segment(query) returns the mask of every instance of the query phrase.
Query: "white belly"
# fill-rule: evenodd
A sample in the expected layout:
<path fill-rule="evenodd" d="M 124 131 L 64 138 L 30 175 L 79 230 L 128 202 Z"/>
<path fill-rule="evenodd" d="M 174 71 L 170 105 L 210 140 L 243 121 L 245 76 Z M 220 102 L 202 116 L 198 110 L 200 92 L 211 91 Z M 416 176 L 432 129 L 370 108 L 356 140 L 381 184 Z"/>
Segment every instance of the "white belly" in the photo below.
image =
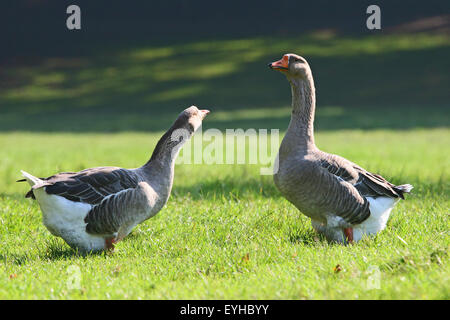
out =
<path fill-rule="evenodd" d="M 370 210 L 370 217 L 360 224 L 353 226 L 353 235 L 354 241 L 358 241 L 365 235 L 374 235 L 381 231 L 385 228 L 390 215 L 392 209 L 395 205 L 398 200 L 393 198 L 385 197 L 378 197 L 376 198 L 366 197 L 370 204 L 369 208 Z"/>
<path fill-rule="evenodd" d="M 392 209 L 399 199 L 397 199 L 386 197 L 376 197 L 378 198 L 366 197 L 370 204 L 369 208 L 370 210 L 370 217 L 360 224 L 352 226 L 353 230 L 353 241 L 359 241 L 365 236 L 369 236 L 374 235 L 381 231 L 385 228 Z M 326 225 L 314 220 L 311 221 L 314 229 L 318 232 L 324 234 L 329 241 L 345 242 L 345 237 L 342 226 L 345 222 L 341 217 L 333 216 L 328 220 Z"/>
<path fill-rule="evenodd" d="M 43 214 L 43 222 L 47 229 L 54 235 L 63 238 L 72 248 L 77 249 L 82 252 L 97 251 L 105 249 L 105 239 L 100 236 L 91 235 L 86 232 L 86 225 L 84 219 L 92 206 L 84 203 L 70 201 L 60 196 L 47 194 L 42 187 L 34 190 L 34 194 L 39 204 Z"/>

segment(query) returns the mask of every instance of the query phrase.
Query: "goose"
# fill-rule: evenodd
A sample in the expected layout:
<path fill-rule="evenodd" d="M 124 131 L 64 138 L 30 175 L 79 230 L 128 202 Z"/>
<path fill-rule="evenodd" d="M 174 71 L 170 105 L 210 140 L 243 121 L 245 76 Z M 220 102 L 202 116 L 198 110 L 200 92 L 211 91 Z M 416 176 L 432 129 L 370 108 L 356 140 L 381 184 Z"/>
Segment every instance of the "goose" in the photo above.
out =
<path fill-rule="evenodd" d="M 365 236 L 373 236 L 384 229 L 392 209 L 399 200 L 404 198 L 404 194 L 410 192 L 413 187 L 409 184 L 394 185 L 378 174 L 371 173 L 354 163 L 340 156 L 324 152 L 318 149 L 314 140 L 314 130 L 313 126 L 316 103 L 314 82 L 309 63 L 302 57 L 295 54 L 285 54 L 280 60 L 269 64 L 270 69 L 280 72 L 286 76 L 291 86 L 292 102 L 292 110 L 290 123 L 280 146 L 277 157 L 278 163 L 274 171 L 274 182 L 280 193 L 300 211 L 311 219 L 312 227 L 329 241 L 346 244 L 359 241 Z"/>
<path fill-rule="evenodd" d="M 81 253 L 94 252 L 105 250 L 114 250 L 114 244 L 127 236 L 136 225 L 154 216 L 164 207 L 170 195 L 173 182 L 175 160 L 182 146 L 201 125 L 209 110 L 200 110 L 195 106 L 191 106 L 180 113 L 176 120 L 170 128 L 161 138 L 158 142 L 149 161 L 141 167 L 133 169 L 127 169 L 116 167 L 99 167 L 87 169 L 79 172 L 62 172 L 47 178 L 38 178 L 22 170 L 23 179 L 18 181 L 26 181 L 31 185 L 31 189 L 25 196 L 37 200 L 42 212 L 44 224 L 51 234 L 63 238 L 68 245 Z"/>

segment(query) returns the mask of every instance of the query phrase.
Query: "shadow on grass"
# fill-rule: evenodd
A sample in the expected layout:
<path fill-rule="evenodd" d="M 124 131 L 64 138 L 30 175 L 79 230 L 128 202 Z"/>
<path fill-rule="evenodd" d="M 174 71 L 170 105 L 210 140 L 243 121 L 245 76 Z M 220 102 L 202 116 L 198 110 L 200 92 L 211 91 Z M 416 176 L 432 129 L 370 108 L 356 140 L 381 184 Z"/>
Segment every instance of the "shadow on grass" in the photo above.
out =
<path fill-rule="evenodd" d="M 82 254 L 66 245 L 56 245 L 52 242 L 45 250 L 45 252 L 40 252 L 39 257 L 43 260 L 50 260 L 54 261 L 59 260 L 71 260 L 79 258 L 83 258 L 87 256 L 93 254 Z M 94 253 L 94 255 L 101 255 L 98 253 Z"/>
<path fill-rule="evenodd" d="M 69 260 L 84 259 L 89 257 L 93 257 L 104 256 L 108 254 L 104 252 L 89 253 L 83 254 L 69 247 L 68 245 L 64 244 L 55 243 L 55 239 L 51 239 L 50 243 L 46 244 L 44 248 L 37 253 L 38 258 L 41 260 L 62 261 Z M 35 263 L 36 257 L 32 254 L 23 253 L 21 254 L 12 253 L 8 254 L 0 254 L 0 261 L 6 264 L 12 264 L 20 266 L 26 265 L 30 262 L 31 263 Z"/>
<path fill-rule="evenodd" d="M 326 242 L 326 238 L 323 235 L 319 234 L 312 229 L 310 228 L 306 230 L 300 229 L 293 229 L 291 228 L 287 233 L 287 237 L 289 241 L 293 244 L 302 244 L 310 246 L 317 245 L 315 244 Z"/>
<path fill-rule="evenodd" d="M 221 199 L 240 201 L 252 200 L 256 197 L 278 199 L 283 197 L 274 185 L 272 176 L 260 176 L 259 180 L 253 177 L 242 179 L 230 177 L 222 179 L 208 180 L 203 182 L 190 185 L 174 185 L 171 198 L 180 199 L 188 197 L 194 200 L 211 200 L 215 201 Z M 405 197 L 409 199 L 421 200 L 432 197 L 438 199 L 448 193 L 448 184 L 444 180 L 440 180 L 434 183 L 416 178 L 408 177 L 406 181 L 414 186 L 413 191 Z M 405 182 L 406 177 L 394 177 L 389 180 L 395 184 L 400 184 Z"/>
<path fill-rule="evenodd" d="M 107 257 L 113 255 L 115 252 L 105 251 L 82 253 L 77 250 L 70 247 L 61 239 L 55 237 L 49 234 L 49 238 L 43 249 L 38 252 L 37 255 L 41 260 L 62 261 L 70 260 L 85 259 L 92 257 Z M 35 256 L 27 253 L 19 254 L 11 253 L 13 254 L 0 254 L 0 261 L 6 264 L 14 264 L 20 266 L 28 264 L 28 262 L 35 262 L 36 258 Z M 128 241 L 131 239 L 136 239 L 140 236 L 135 232 L 129 235 L 121 241 Z"/>
<path fill-rule="evenodd" d="M 5 66 L 0 78 L 0 131 L 90 132 L 145 131 L 161 131 L 167 129 L 180 111 L 192 104 L 211 109 L 212 113 L 205 122 L 205 128 L 286 128 L 289 121 L 289 111 L 273 116 L 279 109 L 290 105 L 290 88 L 282 75 L 267 69 L 266 64 L 290 50 L 304 55 L 309 61 L 315 77 L 318 102 L 316 125 L 317 130 L 392 128 L 396 129 L 425 128 L 449 126 L 448 89 L 450 78 L 448 73 L 450 49 L 449 42 L 441 37 L 411 35 L 370 37 L 348 37 L 303 35 L 289 38 L 273 37 L 221 40 L 208 42 L 197 39 L 178 41 L 166 46 L 139 46 L 123 47 L 119 44 L 107 54 L 100 51 L 95 55 L 75 57 L 41 57 L 31 67 L 22 64 Z M 243 110 L 260 110 L 259 116 L 240 117 Z M 219 110 L 226 116 L 220 119 L 213 114 Z"/>
<path fill-rule="evenodd" d="M 172 197 L 177 198 L 182 198 L 186 196 L 194 200 L 217 200 L 224 199 L 238 201 L 252 199 L 256 196 L 266 198 L 280 198 L 281 196 L 272 181 L 272 176 L 264 176 L 260 179 L 248 178 L 250 179 L 243 179 L 228 177 L 224 179 L 217 179 L 186 186 L 174 186 L 172 193 Z"/>

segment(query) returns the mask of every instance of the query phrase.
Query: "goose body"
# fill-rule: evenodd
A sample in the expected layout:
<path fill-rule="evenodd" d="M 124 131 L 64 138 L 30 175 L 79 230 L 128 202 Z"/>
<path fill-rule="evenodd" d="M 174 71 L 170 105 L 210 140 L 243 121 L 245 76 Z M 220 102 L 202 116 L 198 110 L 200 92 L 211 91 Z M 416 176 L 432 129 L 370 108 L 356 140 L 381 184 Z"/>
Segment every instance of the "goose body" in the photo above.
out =
<path fill-rule="evenodd" d="M 345 158 L 319 150 L 315 144 L 313 126 L 315 110 L 315 90 L 311 70 L 305 59 L 295 54 L 285 54 L 281 60 L 270 64 L 271 68 L 280 71 L 285 74 L 291 86 L 293 108 L 290 123 L 279 149 L 277 170 L 274 174 L 274 180 L 275 184 L 284 197 L 293 204 L 304 214 L 311 218 L 313 228 L 318 232 L 324 235 L 328 240 L 345 243 L 360 240 L 366 235 L 374 235 L 385 228 L 392 209 L 399 200 L 404 198 L 404 193 L 411 192 L 412 186 L 408 184 L 397 186 L 389 182 L 380 175 L 371 173 Z"/>
<path fill-rule="evenodd" d="M 63 238 L 69 246 L 82 252 L 88 252 L 99 251 L 114 248 L 113 243 L 118 242 L 128 235 L 135 226 L 157 214 L 165 205 L 170 195 L 173 182 L 175 159 L 181 147 L 199 127 L 208 110 L 199 110 L 193 106 L 182 112 L 173 125 L 159 141 L 150 159 L 144 166 L 134 169 L 125 169 L 117 167 L 100 167 L 88 169 L 78 172 L 62 172 L 47 178 L 38 178 L 24 171 L 21 173 L 32 188 L 26 196 L 34 199 L 39 203 L 43 216 L 43 222 L 46 227 L 53 235 Z"/>

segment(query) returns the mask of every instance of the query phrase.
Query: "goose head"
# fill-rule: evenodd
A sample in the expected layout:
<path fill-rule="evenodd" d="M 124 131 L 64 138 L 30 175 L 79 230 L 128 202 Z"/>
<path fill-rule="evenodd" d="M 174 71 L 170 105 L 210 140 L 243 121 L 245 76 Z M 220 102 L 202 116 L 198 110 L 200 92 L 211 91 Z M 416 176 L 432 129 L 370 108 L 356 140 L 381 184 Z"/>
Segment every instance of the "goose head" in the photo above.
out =
<path fill-rule="evenodd" d="M 183 129 L 187 130 L 192 135 L 201 125 L 203 120 L 210 111 L 205 109 L 203 110 L 198 109 L 196 106 L 191 106 L 180 113 L 177 119 L 174 124 L 174 129 Z"/>
<path fill-rule="evenodd" d="M 149 161 L 146 166 L 151 164 L 158 159 L 163 162 L 168 161 L 173 162 L 177 156 L 180 149 L 191 137 L 201 125 L 204 118 L 209 112 L 209 110 L 200 110 L 195 106 L 191 106 L 180 113 L 174 123 L 158 142 Z"/>
<path fill-rule="evenodd" d="M 310 77 L 311 73 L 310 67 L 306 60 L 302 57 L 298 55 L 290 53 L 283 55 L 282 59 L 268 64 L 269 68 L 273 70 L 279 71 L 287 76 L 288 80 L 301 79 L 306 79 Z"/>

